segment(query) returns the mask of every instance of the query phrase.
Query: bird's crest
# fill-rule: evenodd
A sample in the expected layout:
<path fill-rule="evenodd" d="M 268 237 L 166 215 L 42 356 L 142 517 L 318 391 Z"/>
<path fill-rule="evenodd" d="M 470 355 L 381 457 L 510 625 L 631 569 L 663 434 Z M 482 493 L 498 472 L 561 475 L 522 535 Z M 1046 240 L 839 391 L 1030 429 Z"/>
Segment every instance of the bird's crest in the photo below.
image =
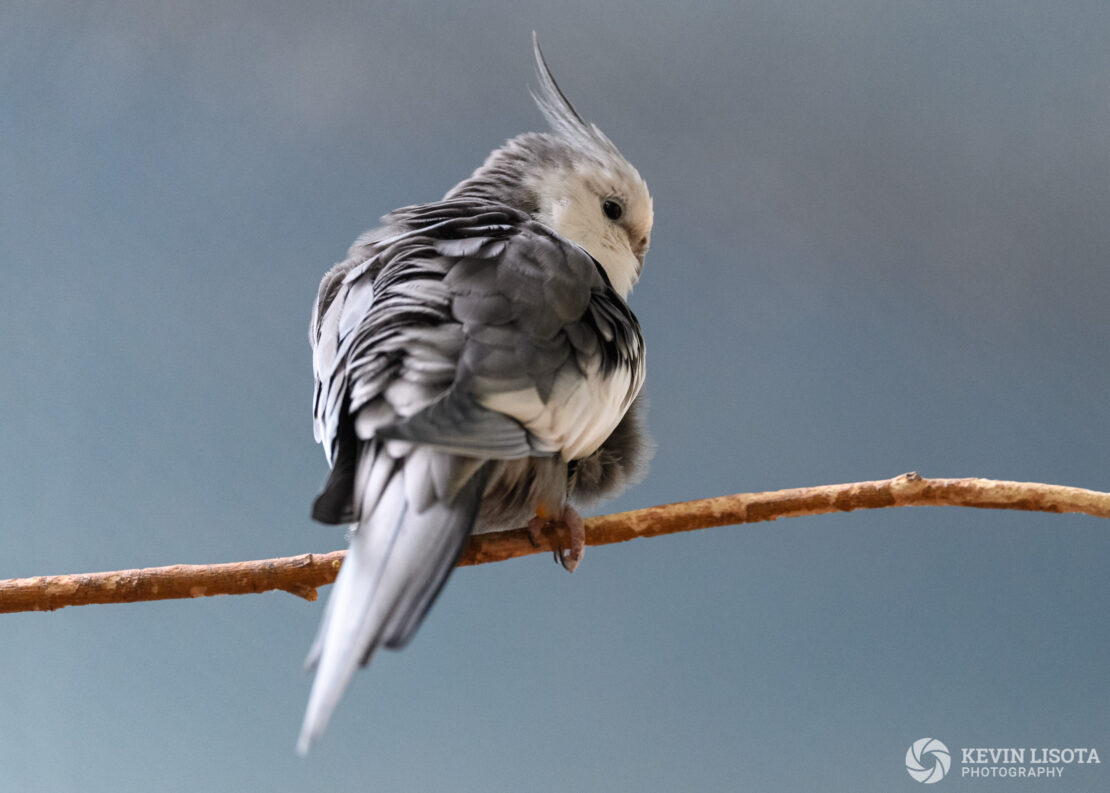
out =
<path fill-rule="evenodd" d="M 531 91 L 533 98 L 554 132 L 578 150 L 593 153 L 598 156 L 608 158 L 615 157 L 623 161 L 623 157 L 617 148 L 597 126 L 584 120 L 573 107 L 557 84 L 547 65 L 540 48 L 537 34 L 533 31 L 534 54 L 540 86 L 538 92 Z"/>

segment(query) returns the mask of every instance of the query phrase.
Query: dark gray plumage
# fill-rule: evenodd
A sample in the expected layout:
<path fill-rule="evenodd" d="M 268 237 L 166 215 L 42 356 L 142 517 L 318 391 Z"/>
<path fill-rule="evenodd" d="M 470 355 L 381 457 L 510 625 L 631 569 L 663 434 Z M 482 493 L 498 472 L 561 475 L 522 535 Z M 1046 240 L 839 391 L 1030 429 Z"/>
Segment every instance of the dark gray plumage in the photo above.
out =
<path fill-rule="evenodd" d="M 588 503 L 613 494 L 642 475 L 649 452 L 638 397 L 644 376 L 644 346 L 638 322 L 623 299 L 641 269 L 651 227 L 650 198 L 642 181 L 599 130 L 582 122 L 550 77 L 536 46 L 542 93 L 538 100 L 558 135 L 524 135 L 507 143 L 443 201 L 400 209 L 383 218 L 385 226 L 363 236 L 321 282 L 310 331 L 316 380 L 313 409 L 316 435 L 333 470 L 312 511 L 324 523 L 353 524 L 350 551 L 337 579 L 308 662 L 318 669 L 300 741 L 301 751 L 319 734 L 358 664 L 366 664 L 380 645 L 397 649 L 409 641 L 453 569 L 471 532 L 522 526 L 537 515 L 577 517 L 567 502 Z M 621 203 L 617 219 L 602 206 Z"/>

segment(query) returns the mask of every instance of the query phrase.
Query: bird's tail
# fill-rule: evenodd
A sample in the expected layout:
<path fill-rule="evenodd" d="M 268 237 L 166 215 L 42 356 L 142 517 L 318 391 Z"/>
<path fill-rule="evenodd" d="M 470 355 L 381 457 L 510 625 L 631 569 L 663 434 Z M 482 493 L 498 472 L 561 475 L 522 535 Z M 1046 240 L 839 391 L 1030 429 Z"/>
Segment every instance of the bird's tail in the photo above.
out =
<path fill-rule="evenodd" d="M 400 648 L 412 637 L 461 555 L 476 518 L 489 469 L 477 462 L 419 446 L 400 460 L 390 457 L 379 443 L 364 446 L 353 492 L 360 517 L 352 533 L 349 550 L 334 585 L 306 666 L 317 669 L 297 748 L 303 755 L 323 730 L 358 666 L 367 664 L 379 646 Z"/>

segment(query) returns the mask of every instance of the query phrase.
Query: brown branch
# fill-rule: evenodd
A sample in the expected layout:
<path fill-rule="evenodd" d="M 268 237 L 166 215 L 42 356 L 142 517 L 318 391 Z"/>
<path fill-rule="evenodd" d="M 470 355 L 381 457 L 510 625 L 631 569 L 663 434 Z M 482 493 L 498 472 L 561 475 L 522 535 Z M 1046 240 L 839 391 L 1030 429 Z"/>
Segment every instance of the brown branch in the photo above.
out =
<path fill-rule="evenodd" d="M 893 479 L 724 496 L 595 517 L 586 520 L 587 545 L 601 545 L 703 528 L 863 509 L 909 506 L 946 506 L 1079 513 L 1110 519 L 1110 494 L 1066 486 L 980 479 L 925 479 L 912 472 Z M 56 609 L 76 605 L 129 602 L 283 590 L 314 601 L 317 587 L 333 583 L 346 551 L 213 565 L 183 565 L 99 573 L 33 577 L 0 581 L 0 613 Z M 561 526 L 544 529 L 539 545 L 533 545 L 525 528 L 473 536 L 459 565 L 483 564 L 553 550 L 569 540 Z"/>

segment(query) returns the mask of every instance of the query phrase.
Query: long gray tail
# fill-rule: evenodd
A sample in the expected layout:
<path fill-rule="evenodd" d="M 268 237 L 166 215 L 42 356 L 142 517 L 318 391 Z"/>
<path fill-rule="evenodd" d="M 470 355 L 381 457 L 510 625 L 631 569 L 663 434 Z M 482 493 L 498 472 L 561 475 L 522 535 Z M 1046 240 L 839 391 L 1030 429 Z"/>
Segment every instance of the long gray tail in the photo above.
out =
<path fill-rule="evenodd" d="M 379 646 L 399 648 L 410 640 L 460 557 L 476 518 L 489 470 L 477 461 L 453 456 L 425 447 L 417 447 L 406 457 L 394 460 L 377 442 L 364 446 L 355 479 L 354 496 L 360 518 L 352 534 L 349 550 L 334 585 L 320 627 L 305 666 L 317 669 L 297 747 L 302 755 L 321 734 L 358 666 L 367 664 Z"/>

